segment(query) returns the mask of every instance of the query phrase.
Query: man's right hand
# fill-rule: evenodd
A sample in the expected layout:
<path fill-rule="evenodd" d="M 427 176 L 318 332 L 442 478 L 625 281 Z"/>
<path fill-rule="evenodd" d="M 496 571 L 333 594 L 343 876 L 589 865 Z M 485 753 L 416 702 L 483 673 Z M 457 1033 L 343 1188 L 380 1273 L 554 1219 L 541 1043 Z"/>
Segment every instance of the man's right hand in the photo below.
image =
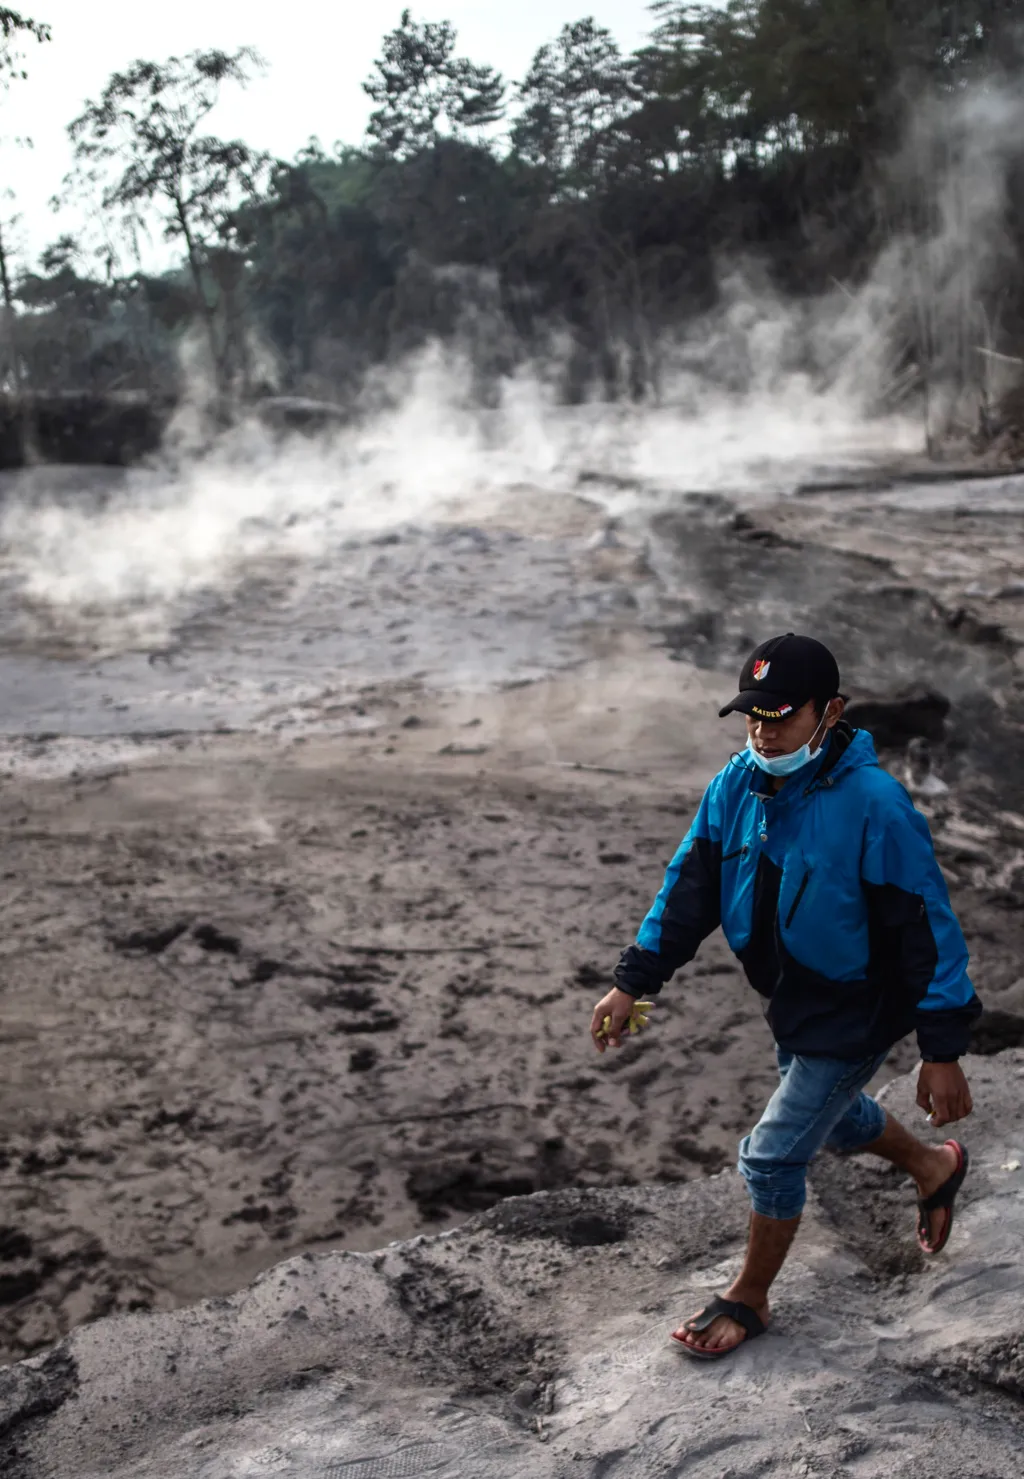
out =
<path fill-rule="evenodd" d="M 622 1031 L 628 1022 L 635 1003 L 636 998 L 614 986 L 611 991 L 598 1003 L 594 1010 L 591 1025 L 591 1035 L 598 1053 L 604 1053 L 607 1046 L 618 1048 L 621 1044 Z M 600 1035 L 606 1017 L 612 1018 L 604 1035 Z"/>

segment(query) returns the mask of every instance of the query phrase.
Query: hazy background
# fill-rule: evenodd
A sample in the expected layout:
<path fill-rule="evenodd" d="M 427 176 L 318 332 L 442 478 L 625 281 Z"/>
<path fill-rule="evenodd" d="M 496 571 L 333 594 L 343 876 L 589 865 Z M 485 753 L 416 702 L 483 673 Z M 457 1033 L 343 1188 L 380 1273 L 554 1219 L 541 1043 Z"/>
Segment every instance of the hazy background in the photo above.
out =
<path fill-rule="evenodd" d="M 604 4 L 590 17 L 567 5 L 475 6 L 333 12 L 184 4 L 165 14 L 107 5 L 99 15 L 60 3 L 36 17 L 52 24 L 52 40 L 15 37 L 28 77 L 12 79 L 4 104 L 7 133 L 34 135 L 33 152 L 4 147 L 19 225 L 2 224 L 7 266 L 0 407 L 0 464 L 25 472 L 8 485 L 0 518 L 5 576 L 34 619 L 52 609 L 89 626 L 100 612 L 130 613 L 121 638 L 156 640 L 182 618 L 176 603 L 237 579 L 265 554 L 302 563 L 351 536 L 432 518 L 453 502 L 466 512 L 521 486 L 560 495 L 596 487 L 611 516 L 656 508 L 683 492 L 775 493 L 842 465 L 907 454 L 1012 456 L 1024 331 L 1024 111 L 1016 69 L 1019 27 L 999 0 L 892 6 L 877 0 L 744 0 L 727 8 L 664 2 L 650 7 Z M 160 84 L 212 150 L 186 171 L 184 221 L 176 217 L 168 160 L 137 128 L 150 79 Z M 117 478 L 40 477 L 39 467 L 123 464 Z M 111 72 L 136 60 L 151 68 L 97 112 Z M 362 83 L 386 66 L 396 82 L 374 114 Z M 74 162 L 76 190 L 57 219 L 44 204 Z M 492 87 L 489 106 L 459 114 Z M 215 63 L 212 84 L 191 52 Z M 263 52 L 266 74 L 239 47 Z M 81 113 L 75 150 L 66 130 Z M 205 87 L 214 107 L 194 110 Z"/>
<path fill-rule="evenodd" d="M 361 142 L 371 106 L 360 86 L 371 70 L 383 33 L 400 22 L 403 4 L 361 5 L 347 0 L 329 6 L 302 0 L 284 10 L 266 0 L 247 5 L 235 0 L 182 0 L 167 6 L 142 5 L 130 0 L 103 0 L 93 7 L 74 0 L 50 0 L 26 10 L 52 26 L 53 40 L 46 45 L 24 44 L 31 85 L 14 87 L 2 104 L 0 135 L 5 141 L 0 175 L 15 195 L 14 209 L 22 214 L 16 237 L 25 255 L 33 256 L 62 231 L 75 231 L 81 222 L 75 210 L 52 211 L 50 201 L 72 161 L 65 125 L 87 99 L 100 93 L 110 73 L 141 57 L 160 57 L 201 49 L 253 45 L 269 62 L 269 72 L 244 90 L 224 97 L 212 123 L 225 136 L 238 135 L 280 157 L 290 158 L 315 134 L 327 145 Z M 526 0 L 506 7 L 487 0 L 456 0 L 441 9 L 459 30 L 461 48 L 472 56 L 490 61 L 510 79 L 524 74 L 537 48 L 584 12 L 570 0 Z M 640 0 L 605 0 L 587 11 L 613 32 L 626 52 L 638 46 L 650 30 L 652 16 Z M 147 266 L 166 266 L 170 253 L 158 239 L 145 246 Z M 12 146 L 14 138 L 31 138 L 31 151 Z"/>

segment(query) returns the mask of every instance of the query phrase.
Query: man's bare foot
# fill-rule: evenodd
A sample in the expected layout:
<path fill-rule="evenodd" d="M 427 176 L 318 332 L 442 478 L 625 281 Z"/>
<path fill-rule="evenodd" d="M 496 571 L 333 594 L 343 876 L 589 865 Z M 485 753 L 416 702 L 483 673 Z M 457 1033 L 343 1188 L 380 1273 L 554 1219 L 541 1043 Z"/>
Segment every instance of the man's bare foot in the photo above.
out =
<path fill-rule="evenodd" d="M 959 1165 L 958 1153 L 949 1145 L 935 1148 L 928 1176 L 916 1182 L 920 1199 L 925 1200 L 931 1196 L 955 1174 Z M 950 1214 L 949 1209 L 940 1208 L 928 1215 L 929 1230 L 928 1241 L 930 1246 L 936 1245 L 940 1240 Z"/>
<path fill-rule="evenodd" d="M 674 1332 L 674 1337 L 683 1344 L 698 1350 L 726 1352 L 743 1343 L 748 1337 L 743 1327 L 727 1316 L 720 1316 L 703 1332 L 688 1331 L 686 1321 Z M 723 1298 L 748 1304 L 756 1313 L 766 1326 L 769 1320 L 769 1302 L 755 1303 L 743 1298 L 743 1293 L 732 1289 Z M 696 1319 L 701 1312 L 697 1312 L 691 1319 Z"/>

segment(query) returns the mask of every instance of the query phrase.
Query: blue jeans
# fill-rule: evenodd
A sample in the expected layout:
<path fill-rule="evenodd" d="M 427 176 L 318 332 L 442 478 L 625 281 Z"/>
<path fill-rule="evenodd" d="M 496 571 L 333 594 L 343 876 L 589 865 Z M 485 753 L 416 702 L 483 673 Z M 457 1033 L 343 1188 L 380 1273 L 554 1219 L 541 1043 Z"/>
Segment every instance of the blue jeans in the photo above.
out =
<path fill-rule="evenodd" d="M 878 1140 L 885 1126 L 885 1114 L 876 1102 L 861 1091 L 886 1059 L 887 1053 L 857 1062 L 818 1057 L 795 1056 L 777 1048 L 781 1081 L 756 1128 L 740 1143 L 739 1169 L 746 1182 L 755 1213 L 781 1221 L 800 1215 L 806 1202 L 806 1175 L 808 1164 L 824 1145 L 849 1154 Z"/>

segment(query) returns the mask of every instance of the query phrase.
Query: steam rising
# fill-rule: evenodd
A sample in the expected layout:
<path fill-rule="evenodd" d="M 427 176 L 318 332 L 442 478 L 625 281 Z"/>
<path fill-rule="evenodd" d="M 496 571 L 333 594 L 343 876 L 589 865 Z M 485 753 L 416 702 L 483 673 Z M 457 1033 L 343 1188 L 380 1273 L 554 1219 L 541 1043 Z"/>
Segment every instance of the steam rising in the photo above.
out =
<path fill-rule="evenodd" d="M 902 149 L 889 168 L 890 245 L 881 253 L 869 290 L 876 303 L 876 321 L 889 320 L 889 338 L 896 358 L 909 342 L 916 343 L 925 396 L 924 417 L 929 438 L 977 427 L 979 407 L 988 404 L 999 387 L 993 373 L 997 360 L 990 354 L 1000 339 L 998 308 L 1001 284 L 1019 277 L 1020 267 L 1005 225 L 1011 169 L 1022 160 L 1024 102 L 1018 85 L 988 83 L 949 97 L 925 99 L 916 111 Z"/>
<path fill-rule="evenodd" d="M 658 403 L 561 405 L 563 350 L 499 378 L 492 370 L 482 405 L 480 347 L 507 334 L 504 324 L 481 325 L 479 303 L 494 295 L 474 293 L 472 331 L 460 342 L 431 346 L 375 379 L 348 427 L 327 438 L 279 440 L 250 422 L 206 450 L 134 473 L 97 509 L 93 500 L 47 500 L 45 469 L 23 479 L 24 496 L 9 499 L 0 521 L 6 564 L 30 604 L 66 624 L 101 621 L 108 643 L 152 641 L 198 592 L 223 589 L 268 561 L 302 565 L 366 531 L 453 518 L 472 524 L 474 510 L 491 496 L 525 484 L 559 497 L 581 488 L 616 514 L 662 502 L 687 489 L 781 492 L 812 470 L 923 449 L 926 418 L 900 401 L 907 341 L 917 339 L 925 362 L 909 368 L 927 387 L 929 417 L 940 398 L 948 409 L 962 401 L 990 326 L 982 320 L 980 295 L 1000 266 L 1007 169 L 1021 138 L 1024 106 L 1011 92 L 986 87 L 947 104 L 923 107 L 892 175 L 907 201 L 892 239 L 862 290 L 839 285 L 824 301 L 786 304 L 749 268 L 724 277 L 721 306 L 712 319 L 656 343 Z"/>
<path fill-rule="evenodd" d="M 497 406 L 483 409 L 470 398 L 475 367 L 460 346 L 433 345 L 392 372 L 389 404 L 330 437 L 278 439 L 251 421 L 208 450 L 177 465 L 135 470 L 97 509 L 94 498 L 47 500 L 48 470 L 39 468 L 22 481 L 22 496 L 7 503 L 0 525 L 7 560 L 28 600 L 67 622 L 106 614 L 108 640 L 117 626 L 125 640 L 153 640 L 185 597 L 230 583 L 266 559 L 301 562 L 368 531 L 447 518 L 473 523 L 474 509 L 495 495 L 525 484 L 560 496 L 580 488 L 616 512 L 691 489 L 784 488 L 816 465 L 859 461 L 895 447 L 911 450 L 921 438 L 905 421 L 868 421 L 847 385 L 818 388 L 808 373 L 780 368 L 807 326 L 776 302 L 758 302 L 737 283 L 731 285 L 732 302 L 702 344 L 673 345 L 662 404 L 561 406 L 551 366 L 525 368 L 497 385 Z"/>

